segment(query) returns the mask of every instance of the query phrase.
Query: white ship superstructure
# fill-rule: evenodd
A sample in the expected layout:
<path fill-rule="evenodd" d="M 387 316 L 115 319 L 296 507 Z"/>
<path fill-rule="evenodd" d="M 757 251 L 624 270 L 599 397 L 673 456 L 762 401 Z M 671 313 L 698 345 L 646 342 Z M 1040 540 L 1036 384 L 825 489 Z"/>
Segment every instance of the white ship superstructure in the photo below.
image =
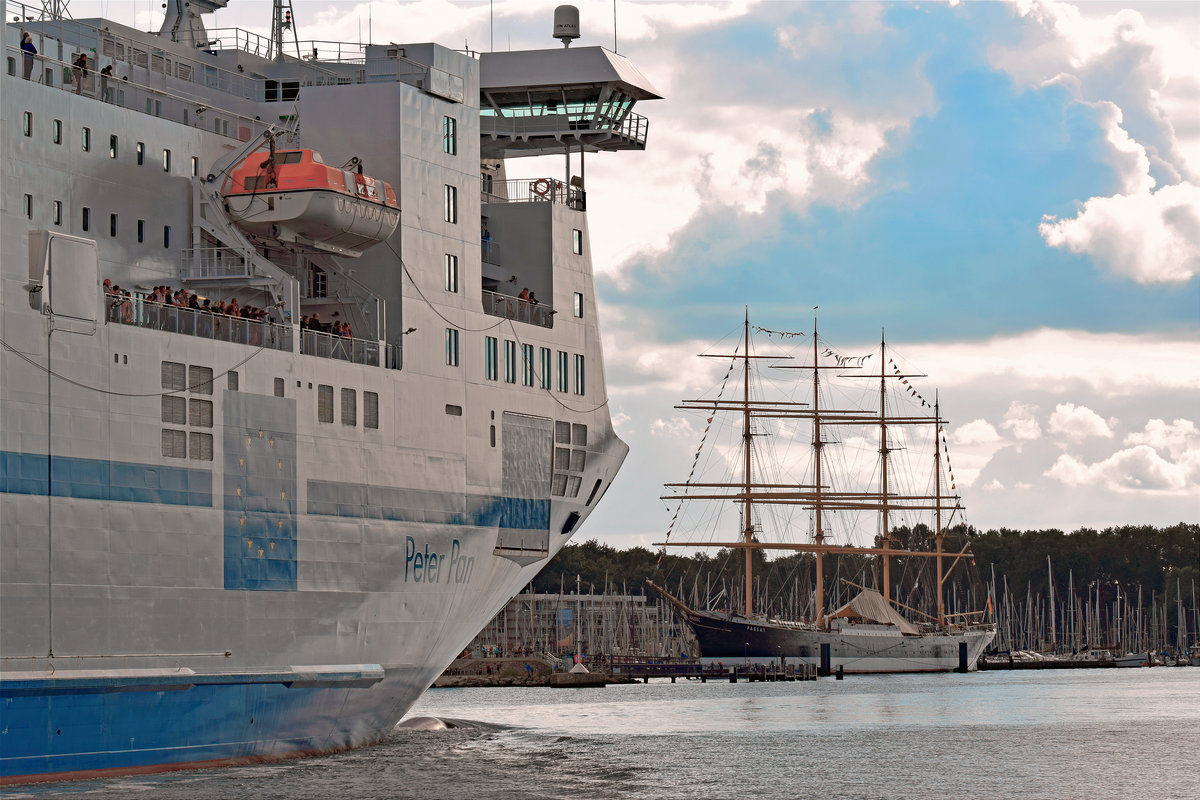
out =
<path fill-rule="evenodd" d="M 645 148 L 647 122 L 629 109 L 657 93 L 627 60 L 597 46 L 473 55 L 430 44 L 351 45 L 283 42 L 291 14 L 276 2 L 276 37 L 205 28 L 203 16 L 226 0 L 170 0 L 162 32 L 144 33 L 104 19 L 74 20 L 3 1 L 6 69 L 0 80 L 3 211 L 0 223 L 0 776 L 6 782 L 272 758 L 346 748 L 381 738 L 475 633 L 560 549 L 600 500 L 628 452 L 610 424 L 592 275 L 583 162 L 588 152 Z M 564 172 L 538 180 L 507 180 L 508 158 L 558 153 Z M 215 310 L 237 298 L 236 317 Z"/>

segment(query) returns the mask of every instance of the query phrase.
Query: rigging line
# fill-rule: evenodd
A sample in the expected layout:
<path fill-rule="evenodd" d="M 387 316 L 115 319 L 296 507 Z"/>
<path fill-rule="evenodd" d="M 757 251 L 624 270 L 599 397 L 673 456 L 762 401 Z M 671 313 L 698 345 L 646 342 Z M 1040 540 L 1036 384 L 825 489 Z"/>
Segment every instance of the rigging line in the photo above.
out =
<path fill-rule="evenodd" d="M 421 299 L 433 312 L 447 324 L 465 332 L 484 332 L 493 330 L 501 326 L 507 319 L 501 318 L 494 324 L 487 327 L 475 329 L 466 327 L 449 319 L 439 311 L 437 307 L 426 296 L 407 267 L 402 258 L 389 241 L 384 240 L 389 250 L 396 256 L 404 273 L 408 278 Z"/>
<path fill-rule="evenodd" d="M 198 388 L 208 385 L 214 385 L 217 379 L 239 368 L 268 348 L 264 344 L 240 362 L 219 373 L 214 374 L 212 378 L 181 389 L 166 391 L 146 393 L 119 392 L 88 385 L 58 373 L 35 361 L 0 338 L 0 346 L 9 351 L 35 368 L 43 371 L 47 374 L 60 380 L 86 390 L 110 396 L 131 397 L 144 397 L 167 396 L 175 395 L 181 392 L 194 391 Z"/>
<path fill-rule="evenodd" d="M 545 382 L 539 379 L 544 377 L 535 369 L 532 374 L 538 379 L 538 385 L 544 393 L 552 399 L 561 407 L 567 410 L 575 413 L 586 414 L 594 412 L 608 405 L 610 400 L 607 397 L 599 404 L 587 409 L 577 409 L 568 405 L 558 398 L 551 388 L 546 388 Z M 501 323 L 508 321 L 516 343 L 524 347 L 524 342 L 522 341 L 512 320 L 503 320 L 502 318 Z"/>

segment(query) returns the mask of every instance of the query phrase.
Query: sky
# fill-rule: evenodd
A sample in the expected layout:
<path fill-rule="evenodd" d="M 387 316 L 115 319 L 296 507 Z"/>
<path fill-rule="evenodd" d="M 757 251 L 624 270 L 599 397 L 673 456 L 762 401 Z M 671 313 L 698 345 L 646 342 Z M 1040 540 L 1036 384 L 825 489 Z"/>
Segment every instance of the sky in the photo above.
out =
<path fill-rule="evenodd" d="M 597 283 L 610 405 L 617 431 L 632 448 L 626 465 L 578 537 L 623 547 L 661 542 L 675 509 L 659 499 L 664 482 L 685 480 L 706 422 L 673 409 L 680 400 L 713 395 L 729 363 L 694 355 L 728 351 L 747 308 L 753 325 L 780 331 L 808 331 L 818 313 L 824 343 L 843 353 L 865 353 L 878 346 L 881 327 L 904 369 L 919 372 L 922 396 L 938 391 L 958 490 L 975 527 L 1061 528 L 1200 522 L 1200 7 L 1185 2 L 961 2 L 957 3 L 637 2 L 580 2 L 582 45 L 601 45 L 627 56 L 666 98 L 634 107 L 650 120 L 647 150 L 588 156 L 589 232 Z M 300 39 L 434 42 L 477 50 L 557 47 L 550 37 L 554 2 L 297 2 L 293 3 Z M 157 4 L 74 2 L 70 11 L 79 18 L 101 5 L 117 21 L 157 28 Z M 233 0 L 215 24 L 269 30 L 269 3 Z M 558 174 L 559 159 L 550 167 L 531 159 L 510 165 L 511 175 Z"/>

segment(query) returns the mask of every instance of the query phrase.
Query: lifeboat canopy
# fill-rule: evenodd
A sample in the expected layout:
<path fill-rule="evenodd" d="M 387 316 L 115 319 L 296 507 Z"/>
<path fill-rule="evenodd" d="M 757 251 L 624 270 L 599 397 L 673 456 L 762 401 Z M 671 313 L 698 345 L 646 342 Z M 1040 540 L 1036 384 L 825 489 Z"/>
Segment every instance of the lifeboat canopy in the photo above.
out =
<path fill-rule="evenodd" d="M 310 149 L 275 150 L 268 153 L 254 152 L 229 172 L 223 192 L 226 214 L 241 228 L 258 237 L 344 256 L 356 257 L 390 236 L 399 222 L 400 212 L 394 191 L 388 183 L 363 174 L 356 158 L 345 168 L 336 168 L 325 164 L 318 153 Z"/>

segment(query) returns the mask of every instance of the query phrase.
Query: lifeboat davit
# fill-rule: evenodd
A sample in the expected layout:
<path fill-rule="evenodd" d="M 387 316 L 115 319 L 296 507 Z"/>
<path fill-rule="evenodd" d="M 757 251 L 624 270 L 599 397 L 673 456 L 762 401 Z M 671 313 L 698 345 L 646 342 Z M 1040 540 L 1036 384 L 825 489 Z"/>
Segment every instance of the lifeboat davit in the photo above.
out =
<path fill-rule="evenodd" d="M 400 212 L 394 191 L 388 183 L 364 175 L 357 169 L 340 169 L 326 165 L 314 150 L 300 149 L 251 154 L 232 170 L 223 190 L 226 212 L 239 227 L 260 237 L 353 257 L 390 236 L 398 224 Z"/>

